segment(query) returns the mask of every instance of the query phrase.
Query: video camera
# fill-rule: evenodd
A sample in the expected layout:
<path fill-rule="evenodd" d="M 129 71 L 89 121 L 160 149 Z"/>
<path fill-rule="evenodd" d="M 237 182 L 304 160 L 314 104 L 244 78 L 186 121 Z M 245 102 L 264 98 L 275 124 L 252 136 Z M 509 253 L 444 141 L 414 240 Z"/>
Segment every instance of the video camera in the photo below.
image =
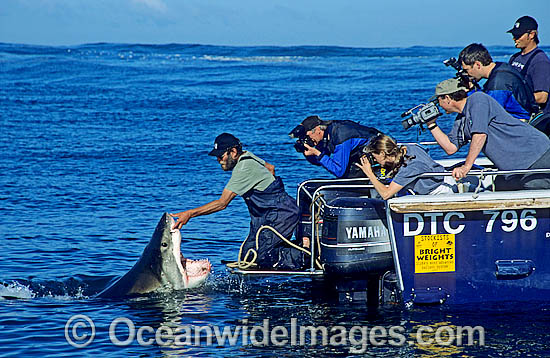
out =
<path fill-rule="evenodd" d="M 306 151 L 307 149 L 304 144 L 306 144 L 313 147 L 314 146 L 314 142 L 307 136 L 305 128 L 301 123 L 300 125 L 296 126 L 289 134 L 290 137 L 298 140 L 294 143 L 294 147 L 297 152 L 302 153 Z"/>
<path fill-rule="evenodd" d="M 417 124 L 421 125 L 437 118 L 442 115 L 437 104 L 437 98 L 425 104 L 420 104 L 412 108 L 401 114 L 401 118 L 409 117 L 402 121 L 403 128 L 406 130 L 413 126 Z"/>
<path fill-rule="evenodd" d="M 476 80 L 470 77 L 466 71 L 462 67 L 460 62 L 456 58 L 452 57 L 442 62 L 445 66 L 454 68 L 457 72 L 456 73 L 455 78 L 459 79 L 461 85 L 467 88 L 471 88 L 472 83 L 475 88 L 479 89 L 479 86 Z"/>

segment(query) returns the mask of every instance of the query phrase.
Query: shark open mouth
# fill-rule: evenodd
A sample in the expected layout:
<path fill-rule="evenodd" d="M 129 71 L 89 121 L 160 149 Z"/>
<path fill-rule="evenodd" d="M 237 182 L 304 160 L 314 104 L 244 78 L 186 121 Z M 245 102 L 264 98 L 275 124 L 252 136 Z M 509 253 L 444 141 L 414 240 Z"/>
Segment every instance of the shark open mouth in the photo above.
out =
<path fill-rule="evenodd" d="M 180 258 L 182 266 L 186 271 L 188 277 L 198 277 L 206 275 L 210 272 L 211 267 L 211 263 L 208 259 L 194 260 L 185 258 L 180 252 Z"/>

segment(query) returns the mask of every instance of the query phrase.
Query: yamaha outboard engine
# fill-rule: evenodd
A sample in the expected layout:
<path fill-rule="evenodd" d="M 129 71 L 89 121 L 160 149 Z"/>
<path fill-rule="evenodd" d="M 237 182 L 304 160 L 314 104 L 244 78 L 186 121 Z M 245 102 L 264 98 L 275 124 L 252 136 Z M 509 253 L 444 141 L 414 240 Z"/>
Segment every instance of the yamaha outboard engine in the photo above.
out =
<path fill-rule="evenodd" d="M 321 208 L 321 214 L 327 202 L 342 197 L 356 197 L 363 196 L 370 197 L 374 189 L 364 188 L 357 188 L 352 186 L 353 182 L 348 182 L 349 188 L 343 186 L 337 181 L 333 179 L 315 179 L 301 183 L 301 189 L 298 190 L 298 203 L 301 215 L 301 219 L 296 232 L 296 237 L 300 238 L 305 236 L 311 238 L 311 214 L 312 196 L 317 192 L 318 197 L 315 204 L 317 209 Z M 322 230 L 322 220 L 318 227 Z M 336 189 L 332 187 L 337 185 L 341 185 Z M 320 188 L 324 187 L 327 189 Z"/>
<path fill-rule="evenodd" d="M 379 292 L 378 286 L 380 276 L 389 270 L 393 270 L 393 259 L 390 244 L 385 209 L 385 201 L 363 197 L 341 197 L 329 201 L 325 207 L 322 215 L 323 225 L 321 240 L 321 262 L 327 275 L 335 284 L 341 298 L 346 297 L 352 300 L 363 300 L 368 297 L 369 304 L 377 305 Z"/>
<path fill-rule="evenodd" d="M 325 277 L 330 284 L 337 289 L 340 301 L 368 302 L 374 305 L 378 305 L 379 287 L 379 278 L 394 267 L 387 226 L 385 201 L 374 198 L 379 196 L 370 183 L 363 180 L 350 179 L 344 180 L 313 179 L 301 183 L 298 189 L 297 199 L 301 214 L 301 219 L 296 232 L 298 238 L 306 237 L 311 238 L 315 257 L 320 252 L 319 260 L 322 266 Z"/>

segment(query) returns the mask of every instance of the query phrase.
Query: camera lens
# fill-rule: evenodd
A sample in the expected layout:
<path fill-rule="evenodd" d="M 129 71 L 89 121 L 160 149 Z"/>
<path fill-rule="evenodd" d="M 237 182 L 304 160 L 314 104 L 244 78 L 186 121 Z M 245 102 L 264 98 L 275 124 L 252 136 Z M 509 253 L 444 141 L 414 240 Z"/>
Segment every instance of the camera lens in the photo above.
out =
<path fill-rule="evenodd" d="M 302 153 L 306 151 L 306 148 L 301 140 L 299 140 L 294 143 L 294 147 L 297 152 Z"/>

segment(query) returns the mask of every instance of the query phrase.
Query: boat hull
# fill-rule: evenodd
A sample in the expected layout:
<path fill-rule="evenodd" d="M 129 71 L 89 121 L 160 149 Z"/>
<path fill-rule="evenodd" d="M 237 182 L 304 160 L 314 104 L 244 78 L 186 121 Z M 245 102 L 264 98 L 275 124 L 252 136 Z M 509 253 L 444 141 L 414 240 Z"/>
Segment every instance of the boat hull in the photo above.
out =
<path fill-rule="evenodd" d="M 468 303 L 509 300 L 530 301 L 535 300 L 546 301 L 550 300 L 550 191 L 524 191 L 520 192 L 484 193 L 475 198 L 470 194 L 459 194 L 438 197 L 432 196 L 396 198 L 388 202 L 387 215 L 390 228 L 390 237 L 398 279 L 398 283 L 404 302 L 421 304 L 454 303 Z"/>

